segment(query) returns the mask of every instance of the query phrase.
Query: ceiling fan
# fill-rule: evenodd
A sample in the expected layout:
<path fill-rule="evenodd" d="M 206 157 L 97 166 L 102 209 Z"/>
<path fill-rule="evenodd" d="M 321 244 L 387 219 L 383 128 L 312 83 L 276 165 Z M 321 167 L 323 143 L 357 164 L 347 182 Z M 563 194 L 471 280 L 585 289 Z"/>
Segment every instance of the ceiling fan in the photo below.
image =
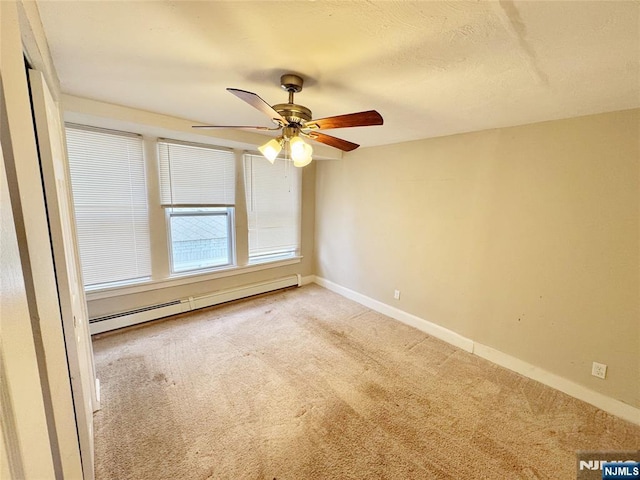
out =
<path fill-rule="evenodd" d="M 383 118 L 377 111 L 372 110 L 317 119 L 312 119 L 312 111 L 305 106 L 294 104 L 294 94 L 302 90 L 303 80 L 300 76 L 293 74 L 286 74 L 281 76 L 281 87 L 289 93 L 288 103 L 278 104 L 271 106 L 255 93 L 233 88 L 227 88 L 228 91 L 266 115 L 275 123 L 276 127 L 250 126 L 230 126 L 198 125 L 192 127 L 201 129 L 222 128 L 231 128 L 265 130 L 282 130 L 282 134 L 259 147 L 260 152 L 273 164 L 283 147 L 287 147 L 295 166 L 302 167 L 309 164 L 312 160 L 312 147 L 303 141 L 303 137 L 346 151 L 352 151 L 360 145 L 319 132 L 323 129 L 329 129 L 379 125 L 383 125 Z"/>

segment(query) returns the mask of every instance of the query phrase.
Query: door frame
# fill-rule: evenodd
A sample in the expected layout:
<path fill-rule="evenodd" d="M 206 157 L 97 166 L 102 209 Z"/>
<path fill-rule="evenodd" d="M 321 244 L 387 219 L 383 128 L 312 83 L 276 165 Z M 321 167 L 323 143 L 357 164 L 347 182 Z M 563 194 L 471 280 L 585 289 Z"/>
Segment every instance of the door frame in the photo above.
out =
<path fill-rule="evenodd" d="M 77 436 L 73 439 L 65 438 L 67 450 L 73 451 L 72 441 L 79 442 L 82 467 L 85 479 L 92 478 L 94 469 L 93 412 L 99 409 L 96 400 L 96 380 L 86 300 L 83 287 L 70 182 L 63 125 L 59 108 L 53 99 L 41 72 L 30 69 L 28 74 L 44 191 L 60 309 L 68 366 L 71 379 Z M 55 411 L 60 421 L 64 422 L 63 411 Z"/>
<path fill-rule="evenodd" d="M 7 179 L 1 183 L 7 188 L 8 203 L 2 203 L 3 221 L 14 234 L 17 256 L 4 269 L 9 267 L 19 269 L 21 281 L 16 283 L 23 308 L 19 316 L 2 319 L 2 345 L 0 358 L 3 367 L 8 373 L 25 372 L 21 375 L 3 378 L 9 384 L 2 392 L 2 420 L 10 417 L 14 420 L 0 441 L 0 461 L 12 460 L 10 475 L 23 469 L 26 478 L 93 479 L 93 466 L 83 470 L 73 398 L 71 376 L 66 346 L 46 205 L 25 63 L 25 58 L 44 73 L 55 100 L 59 94 L 59 89 L 35 2 L 0 0 L 0 79 L 2 120 L 0 128 L 3 168 Z M 4 283 L 0 293 L 3 307 L 13 301 L 14 292 L 5 290 Z M 6 396 L 11 401 L 12 411 L 6 411 Z M 17 351 L 18 340 L 25 347 L 23 351 Z M 26 367 L 32 367 L 30 376 L 26 375 Z"/>

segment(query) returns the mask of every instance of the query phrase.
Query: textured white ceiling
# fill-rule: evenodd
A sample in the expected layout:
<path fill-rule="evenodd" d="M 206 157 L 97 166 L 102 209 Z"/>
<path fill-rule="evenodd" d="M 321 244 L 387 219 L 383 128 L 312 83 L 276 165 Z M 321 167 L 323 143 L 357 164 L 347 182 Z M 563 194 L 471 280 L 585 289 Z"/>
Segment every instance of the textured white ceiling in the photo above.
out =
<path fill-rule="evenodd" d="M 420 1 L 317 1 L 136 2 L 102 1 L 38 1 L 38 5 L 63 92 L 211 124 L 253 124 L 271 126 L 268 119 L 226 91 L 227 86 L 255 92 L 271 104 L 287 102 L 287 94 L 278 86 L 281 73 L 299 73 L 306 81 L 303 91 L 296 95 L 296 102 L 310 108 L 316 118 L 377 108 L 386 121 L 383 126 L 334 130 L 327 133 L 369 146 L 485 129 L 640 107 L 640 3 L 636 1 Z"/>

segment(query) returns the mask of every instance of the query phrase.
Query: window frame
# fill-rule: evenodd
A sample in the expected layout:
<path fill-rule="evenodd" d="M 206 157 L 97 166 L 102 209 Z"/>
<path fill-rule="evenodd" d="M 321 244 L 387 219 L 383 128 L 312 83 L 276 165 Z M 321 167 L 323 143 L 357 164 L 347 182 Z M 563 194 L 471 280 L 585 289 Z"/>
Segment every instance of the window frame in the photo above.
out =
<path fill-rule="evenodd" d="M 213 272 L 231 267 L 236 266 L 236 258 L 235 254 L 236 250 L 235 219 L 235 207 L 228 206 L 222 207 L 195 206 L 191 207 L 165 207 L 166 233 L 168 244 L 169 278 L 192 275 L 200 273 Z M 210 265 L 179 270 L 175 269 L 171 221 L 172 217 L 192 217 L 194 216 L 226 216 L 227 238 L 227 254 L 228 262 L 220 265 Z M 216 210 L 207 210 L 205 209 L 218 209 Z"/>

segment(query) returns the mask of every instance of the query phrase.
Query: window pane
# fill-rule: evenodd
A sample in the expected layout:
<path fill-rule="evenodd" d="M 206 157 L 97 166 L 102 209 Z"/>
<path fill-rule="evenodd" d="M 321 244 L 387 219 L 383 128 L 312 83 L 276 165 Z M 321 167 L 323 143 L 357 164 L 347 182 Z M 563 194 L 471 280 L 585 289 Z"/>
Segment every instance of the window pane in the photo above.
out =
<path fill-rule="evenodd" d="M 190 213 L 185 209 L 174 209 L 170 214 L 170 226 L 173 272 L 179 272 L 231 264 L 230 251 L 230 223 L 227 209 L 213 213 L 195 212 Z"/>

